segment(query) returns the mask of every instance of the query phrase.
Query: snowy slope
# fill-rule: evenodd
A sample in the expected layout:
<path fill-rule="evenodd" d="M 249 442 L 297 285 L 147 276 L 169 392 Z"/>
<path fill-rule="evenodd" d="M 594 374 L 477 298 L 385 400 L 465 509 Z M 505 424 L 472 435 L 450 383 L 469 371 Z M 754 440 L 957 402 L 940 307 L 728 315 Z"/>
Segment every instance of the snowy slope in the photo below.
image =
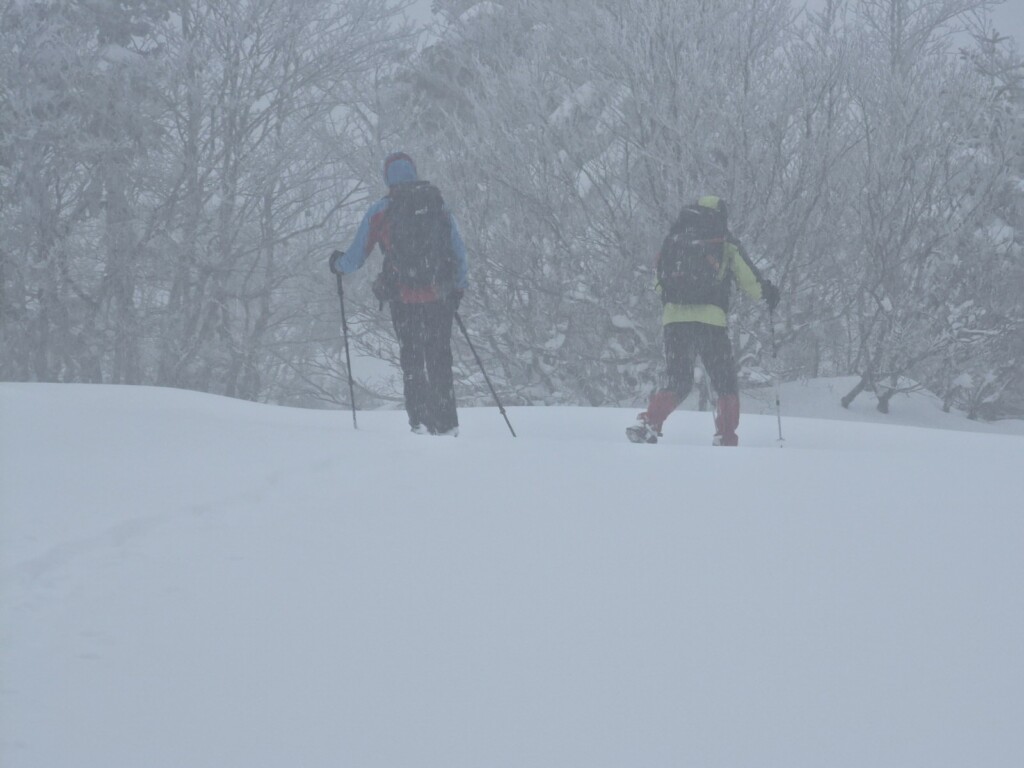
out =
<path fill-rule="evenodd" d="M 355 433 L 348 413 L 293 410 L 154 388 L 0 384 L 0 763 L 6 768 L 166 766 L 351 766 L 355 768 L 521 766 L 1024 766 L 1024 440 L 916 404 L 904 409 L 921 427 L 786 416 L 786 449 L 777 450 L 775 415 L 744 415 L 739 450 L 712 449 L 708 413 L 678 412 L 659 446 L 631 446 L 621 436 L 633 410 L 553 408 L 509 409 L 520 438 L 513 440 L 495 409 L 463 409 L 463 436 L 453 440 L 410 435 L 399 411 L 362 413 Z M 784 403 L 834 403 L 816 384 L 803 397 L 787 389 Z"/>

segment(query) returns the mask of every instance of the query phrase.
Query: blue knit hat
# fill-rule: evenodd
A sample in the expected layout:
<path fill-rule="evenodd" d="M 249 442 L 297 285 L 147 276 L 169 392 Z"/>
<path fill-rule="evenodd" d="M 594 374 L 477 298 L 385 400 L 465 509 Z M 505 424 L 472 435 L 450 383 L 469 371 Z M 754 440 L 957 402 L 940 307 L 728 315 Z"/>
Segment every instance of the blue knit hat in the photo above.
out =
<path fill-rule="evenodd" d="M 390 154 L 385 158 L 383 166 L 383 174 L 385 183 L 390 187 L 398 184 L 417 181 L 417 173 L 415 165 L 411 157 L 403 152 L 395 152 Z"/>

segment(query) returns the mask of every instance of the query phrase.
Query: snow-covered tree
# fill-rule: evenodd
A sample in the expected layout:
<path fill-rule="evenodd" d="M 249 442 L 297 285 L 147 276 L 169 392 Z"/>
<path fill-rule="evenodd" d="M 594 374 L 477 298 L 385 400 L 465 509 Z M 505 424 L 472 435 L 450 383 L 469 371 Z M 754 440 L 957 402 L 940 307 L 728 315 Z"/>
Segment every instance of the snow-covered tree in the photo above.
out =
<path fill-rule="evenodd" d="M 986 297 L 967 281 L 972 271 L 989 271 L 994 251 L 978 231 L 990 225 L 990 214 L 1006 179 L 1007 167 L 992 161 L 989 122 L 993 107 L 993 89 L 974 68 L 962 61 L 947 40 L 957 16 L 984 4 L 967 0 L 933 3 L 916 0 L 874 0 L 859 3 L 855 36 L 860 64 L 849 71 L 854 123 L 861 142 L 846 168 L 847 182 L 859 190 L 846 212 L 853 241 L 842 266 L 858 347 L 854 366 L 861 376 L 860 384 L 842 399 L 845 406 L 865 387 L 876 391 L 879 409 L 885 411 L 893 394 L 922 385 L 929 365 L 962 341 L 964 319 L 957 308 L 975 306 Z"/>
<path fill-rule="evenodd" d="M 158 2 L 135 0 L 112 7 L 66 2 L 9 2 L 2 12 L 3 130 L 0 135 L 3 179 L 0 206 L 4 234 L 0 286 L 5 321 L 0 342 L 4 350 L 0 368 L 7 376 L 42 380 L 141 381 L 134 250 L 133 165 L 146 155 L 145 143 L 152 129 L 153 31 L 166 13 Z"/>
<path fill-rule="evenodd" d="M 729 200 L 732 229 L 784 294 L 775 318 L 779 358 L 768 361 L 769 327 L 763 305 L 737 300 L 731 327 L 744 378 L 753 385 L 771 364 L 785 377 L 857 374 L 860 383 L 844 401 L 870 390 L 883 410 L 901 389 L 926 386 L 977 417 L 1024 410 L 1024 91 L 1018 50 L 990 27 L 987 0 L 829 0 L 815 13 L 781 0 L 434 0 L 435 20 L 422 45 L 402 16 L 409 0 L 203 0 L 94 2 L 10 0 L 0 14 L 0 378 L 154 383 L 299 404 L 344 402 L 336 294 L 324 257 L 347 240 L 368 202 L 381 193 L 380 160 L 392 149 L 408 149 L 454 210 L 471 254 L 471 286 L 461 311 L 494 380 L 510 402 L 606 405 L 639 402 L 658 383 L 662 362 L 659 302 L 653 288 L 654 256 L 679 207 L 708 192 Z M 358 356 L 397 357 L 390 321 L 369 295 L 374 266 L 346 279 L 352 342 Z M 466 356 L 458 365 L 462 399 L 491 399 L 474 362 Z M 400 392 L 355 372 L 362 402 L 397 402 Z"/>
<path fill-rule="evenodd" d="M 283 3 L 278 0 L 187 0 L 173 7 L 152 0 L 115 3 L 14 2 L 5 7 L 3 28 L 4 110 L 0 212 L 4 233 L 0 279 L 4 317 L 0 369 L 7 378 L 159 383 L 252 398 L 280 397 L 300 361 L 317 354 L 317 341 L 306 335 L 299 353 L 293 335 L 309 308 L 308 293 L 323 290 L 311 275 L 322 270 L 324 230 L 359 193 L 363 147 L 335 129 L 356 106 L 365 82 L 403 56 L 412 39 L 399 14 L 408 3 L 355 0 Z"/>
<path fill-rule="evenodd" d="M 465 184 L 466 232 L 479 256 L 473 279 L 482 291 L 481 306 L 471 299 L 478 325 L 489 327 L 494 353 L 510 384 L 527 400 L 603 403 L 636 401 L 655 383 L 660 367 L 660 329 L 653 274 L 655 252 L 680 206 L 705 193 L 717 193 L 733 201 L 738 235 L 782 232 L 788 222 L 809 214 L 792 208 L 792 197 L 782 185 L 810 175 L 815 159 L 792 152 L 804 128 L 795 119 L 806 83 L 785 75 L 785 50 L 792 37 L 790 12 L 784 1 L 705 3 L 652 0 L 551 4 L 519 0 L 483 3 L 447 16 L 450 21 L 438 44 L 425 52 L 410 75 L 410 93 L 418 110 L 415 122 L 433 129 L 423 148 L 441 161 L 453 182 Z"/>

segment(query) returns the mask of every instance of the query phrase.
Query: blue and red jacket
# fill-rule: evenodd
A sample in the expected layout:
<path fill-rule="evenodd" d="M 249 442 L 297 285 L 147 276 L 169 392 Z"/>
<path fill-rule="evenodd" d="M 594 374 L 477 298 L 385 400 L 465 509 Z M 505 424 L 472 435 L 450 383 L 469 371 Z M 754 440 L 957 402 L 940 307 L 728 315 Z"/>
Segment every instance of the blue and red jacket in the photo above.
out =
<path fill-rule="evenodd" d="M 385 196 L 373 204 L 363 217 L 352 243 L 335 265 L 343 273 L 350 273 L 360 269 L 378 244 L 386 255 L 390 250 L 390 238 L 386 213 L 391 198 Z M 453 215 L 446 211 L 450 221 L 451 243 L 456 260 L 455 289 L 464 291 L 468 286 L 468 262 L 465 246 Z M 385 164 L 385 179 L 390 187 L 398 184 L 417 180 L 415 168 L 404 156 Z M 445 298 L 436 288 L 420 289 L 401 288 L 400 300 L 404 303 L 426 303 Z"/>

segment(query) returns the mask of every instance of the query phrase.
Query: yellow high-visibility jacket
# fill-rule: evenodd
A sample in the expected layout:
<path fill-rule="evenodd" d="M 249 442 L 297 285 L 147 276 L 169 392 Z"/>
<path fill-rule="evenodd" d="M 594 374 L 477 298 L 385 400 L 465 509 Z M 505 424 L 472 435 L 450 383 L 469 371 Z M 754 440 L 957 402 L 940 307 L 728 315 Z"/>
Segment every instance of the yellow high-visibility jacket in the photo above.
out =
<path fill-rule="evenodd" d="M 685 304 L 664 303 L 662 325 L 684 322 L 697 322 L 726 328 L 731 286 L 733 280 L 746 293 L 755 300 L 762 298 L 762 277 L 749 259 L 742 246 L 736 239 L 730 236 L 724 246 L 724 256 L 719 274 L 722 288 L 711 303 L 703 304 Z M 660 284 L 655 285 L 660 295 L 661 289 Z"/>

